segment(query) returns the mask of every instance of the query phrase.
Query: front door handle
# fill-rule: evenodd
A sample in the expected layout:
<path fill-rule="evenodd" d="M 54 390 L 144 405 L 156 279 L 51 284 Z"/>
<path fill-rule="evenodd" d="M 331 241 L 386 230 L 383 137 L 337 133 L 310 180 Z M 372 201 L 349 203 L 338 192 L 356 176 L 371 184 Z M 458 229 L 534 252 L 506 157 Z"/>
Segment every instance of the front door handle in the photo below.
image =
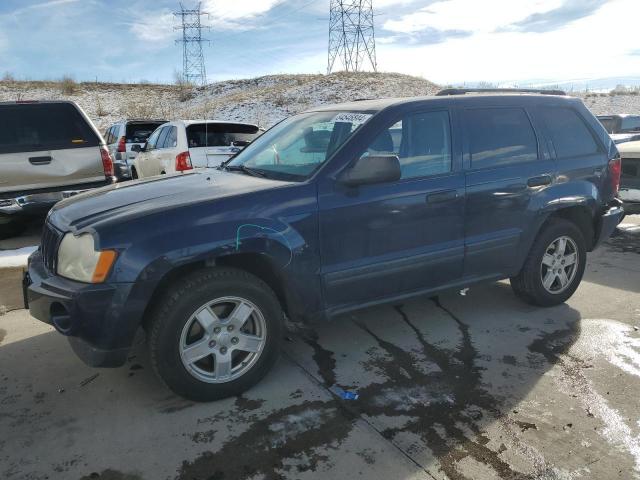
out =
<path fill-rule="evenodd" d="M 432 194 L 428 194 L 426 198 L 427 203 L 440 203 L 449 201 L 454 200 L 458 197 L 458 192 L 455 190 L 451 190 L 447 191 L 437 192 Z"/>
<path fill-rule="evenodd" d="M 549 175 L 544 175 L 540 176 L 534 177 L 528 179 L 527 183 L 528 187 L 539 187 L 549 185 L 552 183 L 552 177 Z"/>
<path fill-rule="evenodd" d="M 51 163 L 53 157 L 49 156 L 40 156 L 38 157 L 31 157 L 29 158 L 29 162 L 33 165 L 45 165 Z"/>

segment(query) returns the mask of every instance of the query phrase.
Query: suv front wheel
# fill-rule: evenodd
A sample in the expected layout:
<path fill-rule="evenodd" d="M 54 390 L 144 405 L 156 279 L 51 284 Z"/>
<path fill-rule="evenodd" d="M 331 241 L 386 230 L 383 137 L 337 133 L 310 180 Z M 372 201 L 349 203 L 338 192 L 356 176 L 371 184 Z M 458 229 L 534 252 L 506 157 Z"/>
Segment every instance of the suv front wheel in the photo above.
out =
<path fill-rule="evenodd" d="M 578 287 L 583 276 L 586 264 L 586 247 L 584 238 L 581 231 L 575 224 L 563 219 L 554 219 L 547 223 L 537 237 L 533 245 L 522 269 L 518 276 L 511 278 L 511 285 L 516 295 L 529 303 L 540 306 L 553 306 L 563 303 L 571 297 Z"/>
<path fill-rule="evenodd" d="M 240 394 L 263 378 L 277 359 L 281 336 L 283 313 L 274 292 L 260 279 L 244 271 L 227 268 L 214 268 L 200 271 L 180 279 L 169 288 L 166 296 L 154 311 L 148 338 L 151 361 L 156 372 L 172 391 L 184 397 L 198 401 L 210 401 Z"/>

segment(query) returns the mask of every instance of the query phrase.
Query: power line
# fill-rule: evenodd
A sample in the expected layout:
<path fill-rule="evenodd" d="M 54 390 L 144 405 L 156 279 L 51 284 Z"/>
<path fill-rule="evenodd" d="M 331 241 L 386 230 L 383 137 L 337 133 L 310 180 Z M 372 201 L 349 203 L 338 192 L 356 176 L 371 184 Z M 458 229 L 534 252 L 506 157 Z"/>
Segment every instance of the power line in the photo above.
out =
<path fill-rule="evenodd" d="M 183 47 L 183 79 L 188 83 L 196 85 L 205 85 L 207 82 L 205 61 L 202 46 L 202 42 L 208 42 L 207 39 L 202 38 L 202 29 L 209 29 L 209 26 L 203 26 L 201 22 L 201 17 L 209 14 L 201 11 L 201 4 L 198 3 L 197 8 L 187 9 L 180 2 L 180 11 L 174 12 L 174 16 L 181 20 L 181 25 L 173 28 L 182 31 L 182 38 L 177 40 L 176 43 L 182 43 Z"/>
<path fill-rule="evenodd" d="M 373 71 L 377 71 L 374 22 L 372 0 L 330 0 L 329 42 L 328 49 L 328 73 L 334 72 L 340 63 L 344 70 L 356 72 L 362 71 L 369 63 Z"/>

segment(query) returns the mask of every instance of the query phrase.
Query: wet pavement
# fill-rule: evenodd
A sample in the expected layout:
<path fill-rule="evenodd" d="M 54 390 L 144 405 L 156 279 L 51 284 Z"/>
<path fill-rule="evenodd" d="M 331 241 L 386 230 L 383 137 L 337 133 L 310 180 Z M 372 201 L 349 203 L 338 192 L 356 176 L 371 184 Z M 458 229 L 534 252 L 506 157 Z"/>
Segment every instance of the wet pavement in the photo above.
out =
<path fill-rule="evenodd" d="M 64 338 L 18 309 L 0 318 L 0 477 L 11 479 L 233 479 L 312 479 L 316 478 L 419 479 L 640 479 L 640 225 L 639 217 L 632 217 L 607 245 L 591 255 L 583 285 L 566 305 L 541 310 L 521 303 L 512 294 L 507 281 L 470 289 L 465 296 L 453 293 L 360 311 L 312 328 L 293 328 L 288 333 L 283 356 L 265 380 L 241 397 L 198 405 L 173 395 L 152 375 L 141 336 L 125 368 L 99 371 L 85 366 L 72 354 Z M 355 401 L 341 398 L 344 391 L 359 394 Z"/>

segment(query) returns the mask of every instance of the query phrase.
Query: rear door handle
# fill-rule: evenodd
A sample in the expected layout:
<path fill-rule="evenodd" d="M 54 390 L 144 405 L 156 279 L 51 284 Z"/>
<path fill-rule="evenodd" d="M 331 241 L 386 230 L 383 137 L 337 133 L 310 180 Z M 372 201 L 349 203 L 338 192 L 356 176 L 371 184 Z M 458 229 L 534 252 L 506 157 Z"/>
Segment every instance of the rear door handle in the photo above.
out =
<path fill-rule="evenodd" d="M 448 201 L 455 200 L 458 196 L 458 192 L 455 190 L 451 190 L 447 191 L 437 192 L 432 194 L 428 194 L 426 198 L 427 203 L 440 203 Z"/>
<path fill-rule="evenodd" d="M 31 157 L 29 158 L 29 162 L 33 165 L 45 165 L 51 163 L 53 157 L 49 156 L 40 156 L 38 157 Z"/>
<path fill-rule="evenodd" d="M 549 185 L 552 183 L 552 177 L 549 175 L 544 175 L 540 176 L 534 177 L 528 179 L 527 183 L 528 187 L 537 187 Z"/>

